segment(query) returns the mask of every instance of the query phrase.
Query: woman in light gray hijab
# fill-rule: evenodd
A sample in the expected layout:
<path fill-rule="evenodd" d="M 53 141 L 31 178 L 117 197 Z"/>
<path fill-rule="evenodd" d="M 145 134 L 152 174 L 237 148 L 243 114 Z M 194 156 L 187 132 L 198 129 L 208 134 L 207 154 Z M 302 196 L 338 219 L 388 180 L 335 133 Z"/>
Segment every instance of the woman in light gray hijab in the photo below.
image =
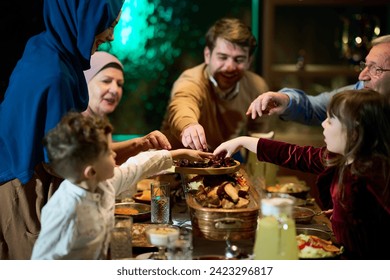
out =
<path fill-rule="evenodd" d="M 84 73 L 88 86 L 89 99 L 88 106 L 83 114 L 88 115 L 106 115 L 112 113 L 118 105 L 122 97 L 124 81 L 124 68 L 121 62 L 113 55 L 107 52 L 101 51 L 96 51 L 91 58 L 91 68 Z M 150 149 L 171 149 L 171 146 L 167 138 L 160 131 L 156 130 L 142 137 L 119 142 L 114 142 L 112 148 L 117 154 L 116 160 L 117 164 L 121 164 L 130 157 L 135 155 L 142 151 L 146 151 Z"/>

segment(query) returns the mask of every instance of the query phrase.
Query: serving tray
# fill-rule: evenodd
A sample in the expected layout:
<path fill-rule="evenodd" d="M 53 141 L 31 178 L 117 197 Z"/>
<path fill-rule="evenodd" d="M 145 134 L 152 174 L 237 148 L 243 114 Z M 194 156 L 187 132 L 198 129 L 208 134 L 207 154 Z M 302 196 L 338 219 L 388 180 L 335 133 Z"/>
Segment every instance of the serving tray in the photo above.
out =
<path fill-rule="evenodd" d="M 217 175 L 228 174 L 233 173 L 240 170 L 240 162 L 235 160 L 234 162 L 237 164 L 227 167 L 219 167 L 215 168 L 211 167 L 187 167 L 175 166 L 175 173 L 188 174 L 210 175 Z"/>

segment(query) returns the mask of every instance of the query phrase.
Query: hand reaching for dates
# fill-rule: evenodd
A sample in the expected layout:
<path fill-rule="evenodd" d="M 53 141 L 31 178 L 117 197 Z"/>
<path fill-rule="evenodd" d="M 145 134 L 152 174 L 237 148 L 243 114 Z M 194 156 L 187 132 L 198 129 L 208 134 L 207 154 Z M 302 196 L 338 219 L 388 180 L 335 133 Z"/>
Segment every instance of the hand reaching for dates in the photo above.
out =
<path fill-rule="evenodd" d="M 233 166 L 237 164 L 234 159 L 230 157 L 226 157 L 226 151 L 222 151 L 222 152 L 216 155 L 214 155 L 214 157 L 209 160 L 196 162 L 185 159 L 181 159 L 177 161 L 174 162 L 176 166 L 181 167 L 188 167 L 203 168 L 212 167 L 210 168 L 228 167 Z"/>

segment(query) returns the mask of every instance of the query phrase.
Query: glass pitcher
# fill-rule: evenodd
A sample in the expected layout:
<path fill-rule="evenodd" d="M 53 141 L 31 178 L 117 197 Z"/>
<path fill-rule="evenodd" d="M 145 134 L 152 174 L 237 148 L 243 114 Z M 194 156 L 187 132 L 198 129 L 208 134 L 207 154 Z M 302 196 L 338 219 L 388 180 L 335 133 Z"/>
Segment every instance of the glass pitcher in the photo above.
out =
<path fill-rule="evenodd" d="M 298 260 L 298 248 L 296 238 L 296 233 L 295 222 L 292 217 L 292 211 L 295 198 L 288 195 L 282 194 L 266 194 L 264 198 L 261 201 L 261 214 L 258 221 L 254 250 L 254 259 L 261 260 Z"/>

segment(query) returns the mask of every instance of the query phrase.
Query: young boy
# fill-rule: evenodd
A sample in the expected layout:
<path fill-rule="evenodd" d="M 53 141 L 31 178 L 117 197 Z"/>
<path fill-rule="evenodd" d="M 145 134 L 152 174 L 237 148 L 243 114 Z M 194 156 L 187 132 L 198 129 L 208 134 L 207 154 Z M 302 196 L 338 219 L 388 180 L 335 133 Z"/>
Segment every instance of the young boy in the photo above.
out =
<path fill-rule="evenodd" d="M 139 180 L 171 167 L 173 158 L 185 158 L 193 160 L 201 160 L 212 157 L 212 154 L 188 149 L 182 149 L 170 151 L 165 150 L 145 152 L 128 159 L 122 166 L 115 166 L 115 153 L 111 148 L 111 138 L 112 126 L 105 117 L 86 117 L 79 113 L 68 113 L 58 125 L 45 136 L 44 141 L 51 167 L 57 174 L 65 179 L 56 192 L 43 208 L 41 220 L 41 231 L 33 249 L 32 259 L 105 259 L 107 255 L 110 232 L 113 227 L 114 217 L 115 196 L 133 186 Z"/>

